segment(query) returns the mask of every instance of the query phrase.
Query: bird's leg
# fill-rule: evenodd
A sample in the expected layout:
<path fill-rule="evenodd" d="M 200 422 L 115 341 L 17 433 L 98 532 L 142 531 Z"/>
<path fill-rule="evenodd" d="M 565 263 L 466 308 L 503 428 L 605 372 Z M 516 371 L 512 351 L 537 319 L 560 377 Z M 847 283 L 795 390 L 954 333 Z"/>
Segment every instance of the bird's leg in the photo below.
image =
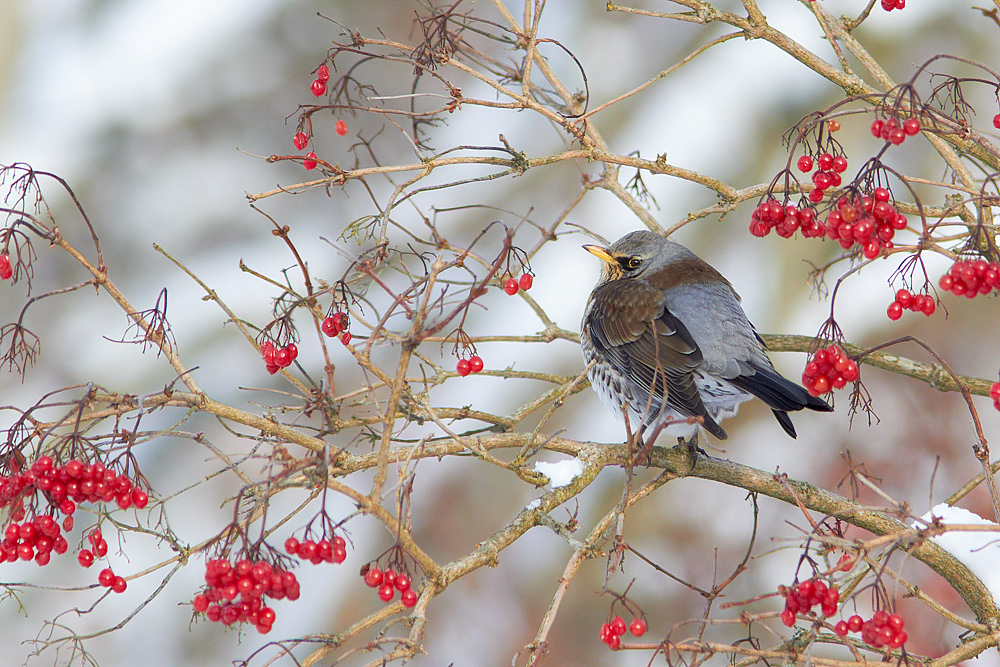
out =
<path fill-rule="evenodd" d="M 647 425 L 643 424 L 637 432 L 635 440 L 635 447 L 633 450 L 635 453 L 630 463 L 630 467 L 644 464 L 648 466 L 651 462 L 651 452 L 655 441 L 655 437 L 646 444 L 643 440 L 643 436 Z"/>
<path fill-rule="evenodd" d="M 699 433 L 697 430 L 685 443 L 692 460 L 692 466 L 700 454 L 701 455 L 706 457 L 710 456 L 702 448 L 698 446 L 698 439 Z"/>

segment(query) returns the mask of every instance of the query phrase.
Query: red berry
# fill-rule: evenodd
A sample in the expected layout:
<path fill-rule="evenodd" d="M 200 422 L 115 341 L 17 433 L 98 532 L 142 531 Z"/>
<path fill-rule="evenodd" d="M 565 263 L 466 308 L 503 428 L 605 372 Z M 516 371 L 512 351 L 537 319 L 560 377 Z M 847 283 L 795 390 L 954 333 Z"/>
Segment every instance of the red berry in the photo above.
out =
<path fill-rule="evenodd" d="M 887 626 L 894 630 L 897 633 L 903 629 L 904 625 L 904 619 L 898 614 L 890 614 L 886 622 Z"/>
<path fill-rule="evenodd" d="M 606 643 L 612 650 L 619 648 L 621 644 L 621 639 L 619 635 L 612 635 Z"/>
<path fill-rule="evenodd" d="M 797 165 L 798 169 L 803 173 L 807 173 L 812 170 L 813 166 L 813 162 L 812 158 L 808 155 L 803 155 L 798 158 Z"/>
<path fill-rule="evenodd" d="M 328 316 L 322 321 L 321 325 L 321 329 L 324 335 L 328 337 L 335 337 L 338 332 L 337 327 L 332 317 Z"/>
<path fill-rule="evenodd" d="M 902 305 L 897 301 L 893 301 L 889 306 L 887 310 L 887 315 L 890 320 L 895 321 L 899 320 L 902 317 L 903 309 Z"/>
<path fill-rule="evenodd" d="M 862 618 L 857 615 L 852 615 L 847 621 L 848 628 L 852 632 L 856 632 L 860 631 L 864 623 Z"/>
<path fill-rule="evenodd" d="M 1000 129 L 1000 114 L 998 114 L 993 117 L 993 126 L 998 129 Z"/>
<path fill-rule="evenodd" d="M 399 592 L 404 592 L 410 588 L 411 582 L 408 576 L 404 574 L 399 574 L 396 578 L 395 583 L 395 587 Z"/>
<path fill-rule="evenodd" d="M 289 343 L 285 348 L 289 355 L 291 361 L 297 358 L 298 352 L 297 346 L 293 343 Z"/>
<path fill-rule="evenodd" d="M 532 287 L 533 283 L 533 276 L 529 273 L 525 273 L 519 278 L 518 284 L 521 290 L 528 291 Z"/>
<path fill-rule="evenodd" d="M 148 494 L 140 489 L 132 489 L 132 504 L 138 509 L 144 509 L 148 504 L 149 498 Z"/>
<path fill-rule="evenodd" d="M 210 602 L 207 596 L 203 594 L 197 594 L 193 600 L 192 604 L 194 611 L 201 613 L 205 612 L 208 609 Z"/>
<path fill-rule="evenodd" d="M 416 605 L 418 597 L 415 591 L 408 589 L 403 591 L 401 595 L 401 601 L 404 607 L 410 608 Z"/>
<path fill-rule="evenodd" d="M 468 361 L 470 370 L 473 373 L 478 373 L 483 370 L 484 364 L 483 360 L 477 355 L 473 355 Z"/>
<path fill-rule="evenodd" d="M 289 555 L 295 555 L 298 551 L 300 544 L 298 539 L 294 537 L 290 537 L 285 540 L 284 545 L 285 550 Z"/>
<path fill-rule="evenodd" d="M 111 587 L 115 580 L 115 576 L 116 576 L 110 568 L 105 568 L 99 573 L 98 580 L 101 586 L 106 587 Z"/>
<path fill-rule="evenodd" d="M 84 549 L 79 552 L 77 556 L 78 562 L 82 567 L 89 568 L 94 562 L 94 555 L 90 550 Z"/>
<path fill-rule="evenodd" d="M 302 163 L 304 168 L 307 170 L 311 170 L 316 168 L 317 164 L 316 159 L 317 155 L 313 152 L 308 152 L 305 157 L 308 159 L 304 159 Z"/>
<path fill-rule="evenodd" d="M 0 255 L 0 279 L 6 280 L 12 276 L 12 269 L 10 265 L 9 256 L 6 252 Z"/>
<path fill-rule="evenodd" d="M 889 131 L 888 139 L 892 144 L 897 145 L 901 144 L 905 139 L 905 133 L 902 129 L 898 128 L 894 128 Z"/>
<path fill-rule="evenodd" d="M 363 577 L 366 585 L 373 588 L 379 587 L 383 580 L 383 573 L 381 569 L 377 567 L 370 567 Z"/>
<path fill-rule="evenodd" d="M 388 602 L 392 600 L 396 591 L 392 585 L 387 583 L 383 583 L 383 585 L 379 588 L 378 593 L 378 597 L 384 602 Z"/>
<path fill-rule="evenodd" d="M 280 368 L 288 367 L 291 364 L 292 360 L 290 353 L 284 346 L 276 351 L 274 364 Z"/>
<path fill-rule="evenodd" d="M 795 613 L 786 608 L 781 614 L 781 620 L 784 625 L 788 627 L 794 626 L 795 622 Z"/>
<path fill-rule="evenodd" d="M 127 586 L 127 582 L 124 578 L 120 576 L 116 576 L 113 581 L 110 587 L 113 592 L 118 593 L 122 593 L 126 590 Z"/>
<path fill-rule="evenodd" d="M 847 636 L 849 628 L 847 622 L 840 620 L 835 626 L 834 631 L 837 635 L 842 637 Z"/>
<path fill-rule="evenodd" d="M 916 118 L 908 118 L 903 125 L 903 130 L 905 134 L 910 136 L 915 135 L 920 131 L 920 121 Z"/>
<path fill-rule="evenodd" d="M 811 202 L 816 203 L 820 202 L 824 196 L 824 189 L 817 187 L 809 192 L 808 198 Z"/>
<path fill-rule="evenodd" d="M 989 397 L 994 400 L 1000 399 L 1000 382 L 995 382 L 990 386 L 989 393 Z"/>
<path fill-rule="evenodd" d="M 839 155 L 833 158 L 832 167 L 833 171 L 838 174 L 845 172 L 848 166 L 848 160 L 843 156 Z"/>
<path fill-rule="evenodd" d="M 352 338 L 352 334 L 348 331 L 345 331 L 341 336 L 341 340 L 342 344 L 346 346 L 349 345 Z"/>
<path fill-rule="evenodd" d="M 302 132 L 297 132 L 293 138 L 293 143 L 294 147 L 298 150 L 302 150 L 306 147 L 308 143 L 308 139 L 306 135 Z"/>
<path fill-rule="evenodd" d="M 882 120 L 874 120 L 871 126 L 871 132 L 874 137 L 880 138 L 881 134 L 884 124 Z"/>
<path fill-rule="evenodd" d="M 504 290 L 507 294 L 512 296 L 516 294 L 520 288 L 518 282 L 514 278 L 510 277 L 505 282 L 504 286 Z"/>
<path fill-rule="evenodd" d="M 342 119 L 338 119 L 335 125 L 335 131 L 339 136 L 343 136 L 347 134 L 348 128 L 346 122 Z"/>
<path fill-rule="evenodd" d="M 459 375 L 464 377 L 470 374 L 471 370 L 471 364 L 469 360 L 463 358 L 458 361 L 456 366 L 456 370 Z"/>
<path fill-rule="evenodd" d="M 317 79 L 312 82 L 310 89 L 314 96 L 319 97 L 323 95 L 326 91 L 326 82 L 319 79 Z"/>
<path fill-rule="evenodd" d="M 317 80 L 325 82 L 330 79 L 330 73 L 329 68 L 325 63 L 320 65 L 317 71 L 316 76 Z"/>
<path fill-rule="evenodd" d="M 817 161 L 817 165 L 820 170 L 824 171 L 828 171 L 832 168 L 833 162 L 833 156 L 829 153 L 823 153 L 818 157 Z"/>
<path fill-rule="evenodd" d="M 635 618 L 632 622 L 629 627 L 629 631 L 633 636 L 637 637 L 641 637 L 646 632 L 647 628 L 646 624 L 643 620 L 639 618 Z"/>
<path fill-rule="evenodd" d="M 624 621 L 621 616 L 616 616 L 611 622 L 611 632 L 615 635 L 619 636 L 623 635 L 626 631 L 626 626 Z"/>

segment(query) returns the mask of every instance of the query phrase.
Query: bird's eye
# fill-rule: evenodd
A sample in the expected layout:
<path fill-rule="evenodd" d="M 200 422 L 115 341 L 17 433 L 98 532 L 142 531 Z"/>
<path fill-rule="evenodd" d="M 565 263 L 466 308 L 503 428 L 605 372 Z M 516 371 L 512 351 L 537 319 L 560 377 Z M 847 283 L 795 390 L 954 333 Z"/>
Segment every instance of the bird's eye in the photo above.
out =
<path fill-rule="evenodd" d="M 632 257 L 627 259 L 626 266 L 628 269 L 633 270 L 637 269 L 641 264 L 641 259 L 634 257 Z"/>

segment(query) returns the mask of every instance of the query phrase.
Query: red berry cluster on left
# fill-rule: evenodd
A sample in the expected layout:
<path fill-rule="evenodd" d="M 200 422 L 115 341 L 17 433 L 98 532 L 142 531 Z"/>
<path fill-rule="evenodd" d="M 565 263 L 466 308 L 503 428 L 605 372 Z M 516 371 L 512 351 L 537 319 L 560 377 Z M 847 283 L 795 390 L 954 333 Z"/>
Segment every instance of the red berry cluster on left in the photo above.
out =
<path fill-rule="evenodd" d="M 807 206 L 797 206 L 790 204 L 783 205 L 774 199 L 767 199 L 759 204 L 751 214 L 750 229 L 751 234 L 758 237 L 765 237 L 773 228 L 781 238 L 790 238 L 797 230 L 806 238 L 817 238 L 825 235 L 826 229 L 818 220 L 813 209 Z"/>
<path fill-rule="evenodd" d="M 853 615 L 847 621 L 841 620 L 836 625 L 834 631 L 838 636 L 846 637 L 849 632 L 860 632 L 862 640 L 867 644 L 875 648 L 887 647 L 895 649 L 900 647 L 907 641 L 908 637 L 904 628 L 904 619 L 898 614 L 889 614 L 881 609 L 873 613 L 872 619 L 865 621 L 859 615 Z"/>
<path fill-rule="evenodd" d="M 335 337 L 339 336 L 342 343 L 347 346 L 350 343 L 352 336 L 349 330 L 350 323 L 348 312 L 337 311 L 325 318 L 321 324 L 321 331 L 328 337 Z"/>
<path fill-rule="evenodd" d="M 626 632 L 626 625 L 622 616 L 616 616 L 610 622 L 606 622 L 601 626 L 600 633 L 600 640 L 612 649 L 620 648 L 621 638 Z M 640 618 L 634 618 L 632 622 L 627 629 L 633 636 L 639 637 L 646 633 L 647 627 L 646 622 Z"/>
<path fill-rule="evenodd" d="M 261 347 L 262 356 L 265 362 L 267 372 L 273 375 L 281 368 L 288 367 L 297 357 L 298 353 L 297 346 L 291 342 L 282 347 L 276 347 L 272 341 L 265 341 Z"/>
<path fill-rule="evenodd" d="M 508 277 L 504 284 L 503 290 L 510 296 L 516 295 L 520 290 L 529 291 L 533 285 L 533 275 L 529 273 L 523 273 L 520 278 L 516 280 L 512 277 Z"/>
<path fill-rule="evenodd" d="M 459 359 L 456 366 L 456 371 L 459 375 L 464 377 L 472 373 L 478 373 L 484 369 L 484 361 L 477 355 L 473 355 L 467 359 Z"/>
<path fill-rule="evenodd" d="M 874 137 L 888 141 L 893 144 L 898 145 L 904 142 L 906 137 L 915 135 L 920 132 L 921 126 L 918 119 L 912 117 L 905 120 L 901 127 L 895 118 L 890 118 L 885 121 L 878 119 L 872 122 L 871 132 Z"/>
<path fill-rule="evenodd" d="M 0 280 L 6 280 L 12 277 L 13 271 L 10 262 L 9 255 L 3 252 L 0 256 Z"/>
<path fill-rule="evenodd" d="M 994 406 L 997 410 L 1000 410 L 1000 382 L 996 382 L 991 385 L 989 392 L 989 397 L 993 400 Z"/>
<path fill-rule="evenodd" d="M 891 11 L 895 9 L 904 9 L 906 0 L 881 0 L 881 7 L 886 11 Z"/>
<path fill-rule="evenodd" d="M 400 600 L 404 606 L 409 608 L 415 606 L 417 601 L 417 594 L 411 587 L 411 579 L 403 572 L 398 573 L 390 567 L 383 570 L 376 565 L 370 565 L 363 569 L 363 577 L 365 582 L 369 587 L 378 589 L 378 598 L 387 604 L 392 600 L 396 591 L 400 591 Z"/>
<path fill-rule="evenodd" d="M 797 613 L 809 613 L 814 606 L 819 605 L 823 615 L 829 617 L 836 613 L 839 600 L 839 589 L 835 586 L 828 586 L 822 579 L 811 579 L 784 590 L 785 600 L 785 606 L 781 616 L 782 623 L 788 627 L 792 627 L 795 623 Z"/>
<path fill-rule="evenodd" d="M 13 522 L 6 527 L 3 540 L 0 544 L 0 562 L 28 561 L 34 559 L 38 565 L 43 566 L 49 563 L 52 553 L 61 554 L 68 550 L 68 542 L 61 534 L 61 526 L 52 516 L 44 515 L 22 523 Z"/>
<path fill-rule="evenodd" d="M 822 199 L 826 190 L 831 187 L 839 187 L 842 182 L 841 174 L 847 170 L 848 161 L 844 155 L 833 155 L 827 151 L 817 156 L 815 163 L 816 168 L 810 177 L 816 187 L 809 194 L 809 200 L 816 204 Z M 812 171 L 814 165 L 813 158 L 808 155 L 803 155 L 798 159 L 797 164 L 798 169 L 805 173 Z"/>
<path fill-rule="evenodd" d="M 211 622 L 220 622 L 228 626 L 237 623 L 252 623 L 261 634 L 269 633 L 276 617 L 274 610 L 264 605 L 264 598 L 297 600 L 300 595 L 300 586 L 294 574 L 264 561 L 253 562 L 245 558 L 232 563 L 225 559 L 215 559 L 207 561 L 205 577 L 206 588 L 194 598 L 192 605 L 196 613 L 203 613 Z"/>
<path fill-rule="evenodd" d="M 318 541 L 308 539 L 301 541 L 294 537 L 287 538 L 284 544 L 285 550 L 290 555 L 297 556 L 314 564 L 325 562 L 337 564 L 344 562 L 347 558 L 346 541 L 342 536 L 336 536 L 331 540 L 324 537 Z"/>
<path fill-rule="evenodd" d="M 908 289 L 899 289 L 896 293 L 894 301 L 888 306 L 887 313 L 888 318 L 893 321 L 899 320 L 902 316 L 903 310 L 910 310 L 916 312 L 921 312 L 928 316 L 932 315 L 936 309 L 936 305 L 933 297 L 928 294 L 913 295 Z"/>
<path fill-rule="evenodd" d="M 330 74 L 329 67 L 324 63 L 317 68 L 316 79 L 311 83 L 310 90 L 314 96 L 319 97 L 325 94 L 328 80 L 330 79 Z"/>
<path fill-rule="evenodd" d="M 848 357 L 837 345 L 832 345 L 818 351 L 807 361 L 802 377 L 803 384 L 810 394 L 817 396 L 827 393 L 834 389 L 842 388 L 849 382 L 855 381 L 859 376 L 859 372 L 856 362 Z"/>
<path fill-rule="evenodd" d="M 958 259 L 952 266 L 939 280 L 939 285 L 943 290 L 951 292 L 957 296 L 963 295 L 970 299 L 982 294 L 987 294 L 995 288 L 1000 288 L 1000 264 L 995 262 L 990 263 L 983 259 L 967 260 Z"/>

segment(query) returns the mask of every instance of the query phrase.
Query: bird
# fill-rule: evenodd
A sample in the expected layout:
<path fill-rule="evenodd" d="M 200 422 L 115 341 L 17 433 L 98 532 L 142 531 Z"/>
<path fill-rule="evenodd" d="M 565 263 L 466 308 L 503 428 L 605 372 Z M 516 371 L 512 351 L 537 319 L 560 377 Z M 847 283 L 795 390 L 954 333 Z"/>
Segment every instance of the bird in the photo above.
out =
<path fill-rule="evenodd" d="M 604 261 L 599 281 L 588 298 L 581 325 L 581 346 L 591 384 L 606 406 L 630 424 L 637 424 L 639 438 L 652 427 L 653 439 L 663 431 L 694 447 L 700 426 L 720 441 L 728 437 L 719 422 L 736 414 L 741 403 L 756 397 L 769 406 L 784 431 L 794 439 L 797 435 L 788 412 L 806 409 L 823 412 L 833 411 L 830 405 L 776 371 L 766 352 L 766 346 L 743 311 L 737 292 L 722 274 L 682 245 L 650 231 L 633 231 L 608 246 L 584 245 L 584 249 Z"/>

